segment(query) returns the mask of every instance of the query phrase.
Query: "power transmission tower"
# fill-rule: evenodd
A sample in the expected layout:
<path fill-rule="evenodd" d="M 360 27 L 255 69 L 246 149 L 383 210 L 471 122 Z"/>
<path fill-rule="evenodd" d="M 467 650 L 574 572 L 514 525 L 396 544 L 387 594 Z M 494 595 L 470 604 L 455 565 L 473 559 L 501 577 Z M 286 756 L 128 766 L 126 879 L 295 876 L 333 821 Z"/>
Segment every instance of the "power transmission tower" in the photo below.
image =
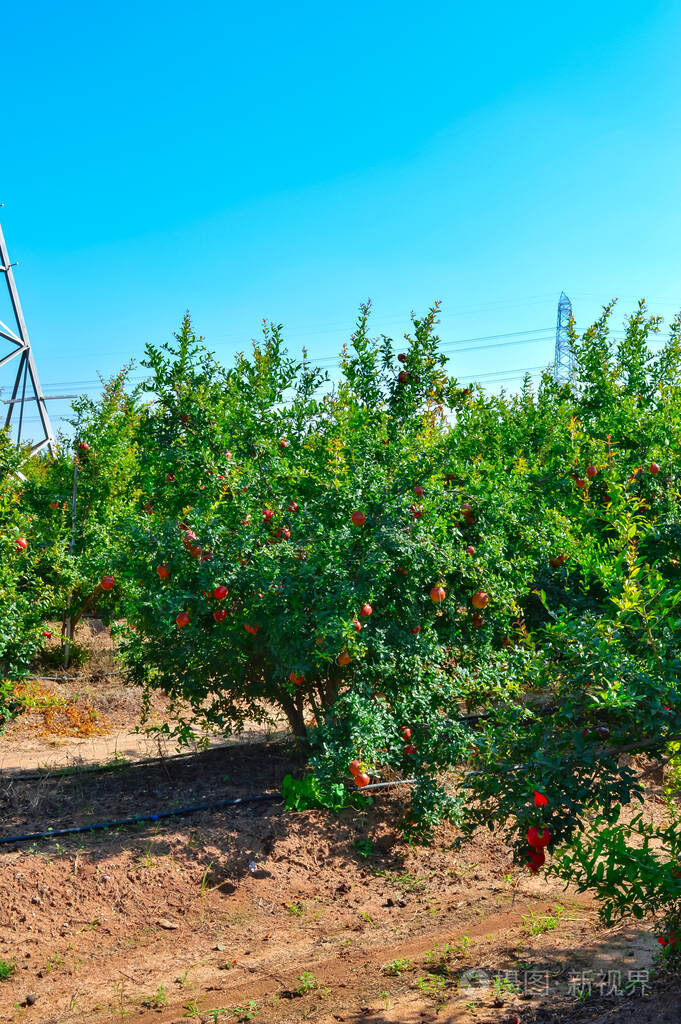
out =
<path fill-rule="evenodd" d="M 558 305 L 555 349 L 554 380 L 563 381 L 569 378 L 574 366 L 574 355 L 570 344 L 569 329 L 572 319 L 572 308 L 571 301 L 565 293 L 561 292 Z"/>
<path fill-rule="evenodd" d="M 45 397 L 42 391 L 24 318 L 3 233 L 0 225 L 0 270 L 5 276 L 15 323 L 12 328 L 0 321 L 0 338 L 13 346 L 9 353 L 0 358 L 0 368 L 18 356 L 19 361 L 10 400 L 3 401 L 8 407 L 4 427 L 11 427 L 15 413 L 18 413 L 16 436 L 17 445 L 21 442 L 26 404 L 35 401 L 41 423 L 43 436 L 36 440 L 31 449 L 33 454 L 47 447 L 51 455 L 55 452 L 54 438 L 47 410 Z"/>

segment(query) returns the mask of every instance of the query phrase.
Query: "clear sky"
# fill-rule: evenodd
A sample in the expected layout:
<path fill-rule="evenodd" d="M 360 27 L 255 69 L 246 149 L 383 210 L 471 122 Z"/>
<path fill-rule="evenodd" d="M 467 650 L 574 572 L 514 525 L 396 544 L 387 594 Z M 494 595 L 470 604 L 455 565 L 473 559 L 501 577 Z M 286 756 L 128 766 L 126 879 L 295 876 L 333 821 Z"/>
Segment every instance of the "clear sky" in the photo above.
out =
<path fill-rule="evenodd" d="M 623 314 L 640 295 L 667 317 L 681 306 L 681 4 L 668 0 L 500 4 L 371 2 L 244 4 L 147 0 L 112 4 L 34 2 L 4 5 L 0 17 L 3 94 L 0 211 L 45 392 L 75 391 L 141 354 L 145 341 L 166 339 L 187 307 L 208 345 L 226 361 L 258 334 L 262 317 L 282 323 L 293 350 L 303 346 L 330 364 L 350 331 L 359 301 L 373 298 L 376 330 L 400 337 L 410 314 L 439 298 L 443 304 L 440 334 L 450 348 L 455 375 L 515 386 L 519 370 L 551 361 L 557 297 L 563 288 L 572 299 L 578 324 L 585 324 L 609 298 L 619 295 Z M 463 342 L 512 332 L 511 338 Z M 0 385 L 11 386 L 10 376 L 0 369 Z M 53 402 L 55 420 L 67 404 Z"/>

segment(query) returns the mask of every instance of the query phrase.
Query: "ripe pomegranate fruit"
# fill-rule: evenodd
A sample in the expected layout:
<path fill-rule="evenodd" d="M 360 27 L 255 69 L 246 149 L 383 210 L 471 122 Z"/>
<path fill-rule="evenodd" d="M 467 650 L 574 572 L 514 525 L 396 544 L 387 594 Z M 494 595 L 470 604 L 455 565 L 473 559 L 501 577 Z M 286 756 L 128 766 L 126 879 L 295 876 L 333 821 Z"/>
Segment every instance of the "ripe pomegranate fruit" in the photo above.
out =
<path fill-rule="evenodd" d="M 446 596 L 446 592 L 442 586 L 434 586 L 430 592 L 430 596 L 431 600 L 435 603 L 440 603 L 444 600 Z"/>
<path fill-rule="evenodd" d="M 533 874 L 537 872 L 541 866 L 545 863 L 545 856 L 543 850 L 538 850 L 532 852 L 528 859 L 529 866 Z"/>
<path fill-rule="evenodd" d="M 297 512 L 299 507 L 298 503 L 294 501 L 291 501 L 288 506 L 289 512 L 293 513 Z"/>
<path fill-rule="evenodd" d="M 547 846 L 551 840 L 551 832 L 546 828 L 540 832 L 537 826 L 532 826 L 528 829 L 527 836 L 527 840 L 530 845 L 535 848 L 540 849 Z"/>
<path fill-rule="evenodd" d="M 303 675 L 298 675 L 292 670 L 289 676 L 289 680 L 296 685 L 301 685 L 303 681 Z"/>
<path fill-rule="evenodd" d="M 466 553 L 472 556 L 476 554 L 476 548 L 472 545 L 468 545 L 465 549 Z"/>
<path fill-rule="evenodd" d="M 157 567 L 157 574 L 161 580 L 167 580 L 171 576 L 170 572 L 165 565 L 161 565 Z"/>
<path fill-rule="evenodd" d="M 184 627 L 189 624 L 190 620 L 190 616 L 187 611 L 183 611 L 177 615 L 175 622 L 180 629 Z"/>
<path fill-rule="evenodd" d="M 410 377 L 406 371 L 401 371 L 398 375 L 398 382 L 402 384 L 406 383 Z"/>
<path fill-rule="evenodd" d="M 424 492 L 424 488 L 420 485 L 416 485 L 414 488 L 414 492 L 417 497 L 419 497 L 423 496 Z"/>
<path fill-rule="evenodd" d="M 586 468 L 586 475 L 589 479 L 593 479 L 597 475 L 597 471 L 596 467 L 590 464 Z"/>
<path fill-rule="evenodd" d="M 366 522 L 366 516 L 363 512 L 359 511 L 354 511 L 351 516 L 352 522 L 356 527 L 362 527 Z"/>
<path fill-rule="evenodd" d="M 28 545 L 27 539 L 24 537 L 20 537 L 15 540 L 15 547 L 17 551 L 21 551 L 26 549 Z"/>
<path fill-rule="evenodd" d="M 213 613 L 213 617 L 216 622 L 222 621 L 226 618 L 227 614 L 227 609 L 216 609 Z"/>
<path fill-rule="evenodd" d="M 351 661 L 351 657 L 349 653 L 345 652 L 341 652 L 338 656 L 337 660 L 339 665 L 344 666 L 348 665 Z"/>
<path fill-rule="evenodd" d="M 472 603 L 473 607 L 479 610 L 485 608 L 489 602 L 489 595 L 483 591 L 477 591 L 472 598 Z"/>
<path fill-rule="evenodd" d="M 354 775 L 355 785 L 359 788 L 363 788 L 370 784 L 370 778 L 368 774 L 360 772 L 360 773 Z"/>
<path fill-rule="evenodd" d="M 114 576 L 106 575 L 101 578 L 100 583 L 101 588 L 106 591 L 111 591 L 115 585 L 115 581 Z"/>
<path fill-rule="evenodd" d="M 365 603 L 361 608 L 359 613 L 361 617 L 369 617 L 372 613 L 372 609 L 373 611 L 371 604 Z"/>
<path fill-rule="evenodd" d="M 659 465 L 655 462 L 651 462 L 650 466 L 649 467 L 649 471 L 652 475 L 656 475 L 659 473 L 660 469 Z"/>
<path fill-rule="evenodd" d="M 352 775 L 356 775 L 360 774 L 362 770 L 361 768 L 361 764 L 359 760 L 353 760 L 349 765 L 349 770 Z"/>
<path fill-rule="evenodd" d="M 213 593 L 213 597 L 217 600 L 224 600 L 229 593 L 228 588 L 224 585 L 219 585 L 214 588 Z"/>

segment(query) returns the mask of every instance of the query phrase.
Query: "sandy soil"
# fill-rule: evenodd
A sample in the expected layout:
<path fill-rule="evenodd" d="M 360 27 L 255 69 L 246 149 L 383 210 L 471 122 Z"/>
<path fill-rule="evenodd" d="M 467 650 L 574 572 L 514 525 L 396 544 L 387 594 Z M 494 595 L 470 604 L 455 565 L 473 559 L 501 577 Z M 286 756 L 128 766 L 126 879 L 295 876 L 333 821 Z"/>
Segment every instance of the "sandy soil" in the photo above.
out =
<path fill-rule="evenodd" d="M 650 970 L 657 947 L 648 926 L 627 923 L 605 931 L 591 900 L 513 866 L 509 850 L 489 831 L 454 852 L 455 831 L 444 828 L 432 849 L 411 849 L 393 826 L 403 811 L 404 793 L 387 790 L 366 811 L 284 813 L 278 801 L 253 803 L 117 829 L 0 846 L 0 964 L 9 963 L 9 977 L 0 981 L 0 1021 L 109 1022 L 251 1021 L 257 1024 L 360 1022 L 419 1024 L 423 1022 L 592 1022 L 656 1024 L 681 1020 L 681 996 L 674 983 L 648 979 L 647 993 L 585 995 L 587 975 L 626 987 L 631 972 Z M 0 745 L 5 765 L 0 788 L 0 834 L 4 836 L 149 813 L 232 796 L 276 792 L 284 773 L 304 770 L 296 749 L 280 738 L 251 735 L 246 743 L 222 744 L 181 759 L 144 764 L 132 759 L 103 772 L 35 773 L 50 753 L 75 761 L 97 752 L 79 737 L 41 735 L 43 718 L 34 712 L 11 726 Z M 91 741 L 133 734 L 140 695 L 123 690 L 120 680 L 105 682 L 96 656 L 87 667 L 71 673 L 65 694 L 98 708 L 112 731 Z M 470 969 L 484 970 L 494 986 L 467 985 Z"/>

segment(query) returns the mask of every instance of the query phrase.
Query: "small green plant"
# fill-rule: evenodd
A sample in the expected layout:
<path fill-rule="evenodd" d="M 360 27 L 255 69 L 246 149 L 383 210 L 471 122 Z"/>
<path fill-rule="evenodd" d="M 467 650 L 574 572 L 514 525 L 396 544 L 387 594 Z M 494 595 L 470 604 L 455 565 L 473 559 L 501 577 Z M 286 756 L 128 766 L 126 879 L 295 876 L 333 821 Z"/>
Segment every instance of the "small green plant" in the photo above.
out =
<path fill-rule="evenodd" d="M 319 983 L 313 973 L 308 971 L 304 971 L 299 978 L 300 983 L 296 989 L 297 994 L 302 996 L 303 995 L 319 988 Z"/>
<path fill-rule="evenodd" d="M 374 868 L 373 872 L 376 876 L 384 878 L 385 881 L 404 892 L 415 893 L 424 893 L 427 889 L 427 880 L 418 876 L 413 875 L 408 872 L 403 872 L 400 874 L 382 869 Z"/>
<path fill-rule="evenodd" d="M 46 968 L 48 972 L 52 971 L 56 967 L 61 966 L 64 962 L 62 957 L 58 954 L 46 957 Z"/>
<path fill-rule="evenodd" d="M 232 1015 L 240 1024 L 244 1024 L 252 1019 L 255 1013 L 258 1009 L 258 1003 L 254 1000 L 249 1000 L 247 1004 L 226 1009 L 226 1012 Z"/>
<path fill-rule="evenodd" d="M 386 963 L 382 966 L 381 971 L 388 976 L 398 976 L 410 970 L 413 966 L 412 960 L 407 958 L 393 960 Z"/>
<path fill-rule="evenodd" d="M 219 1018 L 222 1014 L 229 1012 L 225 1008 L 221 1008 L 217 1007 L 207 1011 L 211 1018 L 212 1018 L 213 1024 L 218 1024 Z"/>
<path fill-rule="evenodd" d="M 308 774 L 301 780 L 294 779 L 289 773 L 282 781 L 282 793 L 285 809 L 299 811 L 314 808 L 323 808 L 338 812 L 347 807 L 350 801 L 350 795 L 344 785 L 340 783 L 329 783 L 323 788 L 314 774 Z"/>
<path fill-rule="evenodd" d="M 14 961 L 7 960 L 0 958 L 0 980 L 6 980 L 14 974 L 16 967 Z"/>
<path fill-rule="evenodd" d="M 144 864 L 145 867 L 150 868 L 153 861 L 153 847 L 154 845 L 153 840 L 146 844 L 139 858 L 140 862 Z"/>
<path fill-rule="evenodd" d="M 508 978 L 497 977 L 494 981 L 493 988 L 498 998 L 505 994 L 518 994 L 521 990 L 520 986 L 515 983 Z"/>
<path fill-rule="evenodd" d="M 436 974 L 429 973 L 425 976 L 421 977 L 417 980 L 417 987 L 427 996 L 440 1005 L 443 1005 L 445 1000 L 445 990 L 446 984 L 444 978 Z"/>
<path fill-rule="evenodd" d="M 462 936 L 459 940 L 446 943 L 441 947 L 437 942 L 434 949 L 427 952 L 425 956 L 426 963 L 437 967 L 441 970 L 445 968 L 450 958 L 454 956 L 463 954 L 472 944 L 472 940 L 467 936 Z"/>
<path fill-rule="evenodd" d="M 535 936 L 555 929 L 560 922 L 564 908 L 558 905 L 553 914 L 543 916 L 538 915 L 533 912 L 529 915 L 523 915 L 523 923 L 528 930 L 530 936 Z"/>
<path fill-rule="evenodd" d="M 154 994 L 148 997 L 142 1004 L 146 1008 L 154 1009 L 161 1008 L 168 1005 L 165 987 L 161 985 Z"/>
<path fill-rule="evenodd" d="M 285 908 L 290 915 L 294 916 L 302 916 L 305 912 L 305 906 L 303 903 L 296 901 L 285 903 Z"/>
<path fill-rule="evenodd" d="M 374 843 L 369 839 L 361 839 L 354 842 L 354 847 L 357 853 L 363 858 L 367 859 L 373 856 L 375 852 Z"/>

